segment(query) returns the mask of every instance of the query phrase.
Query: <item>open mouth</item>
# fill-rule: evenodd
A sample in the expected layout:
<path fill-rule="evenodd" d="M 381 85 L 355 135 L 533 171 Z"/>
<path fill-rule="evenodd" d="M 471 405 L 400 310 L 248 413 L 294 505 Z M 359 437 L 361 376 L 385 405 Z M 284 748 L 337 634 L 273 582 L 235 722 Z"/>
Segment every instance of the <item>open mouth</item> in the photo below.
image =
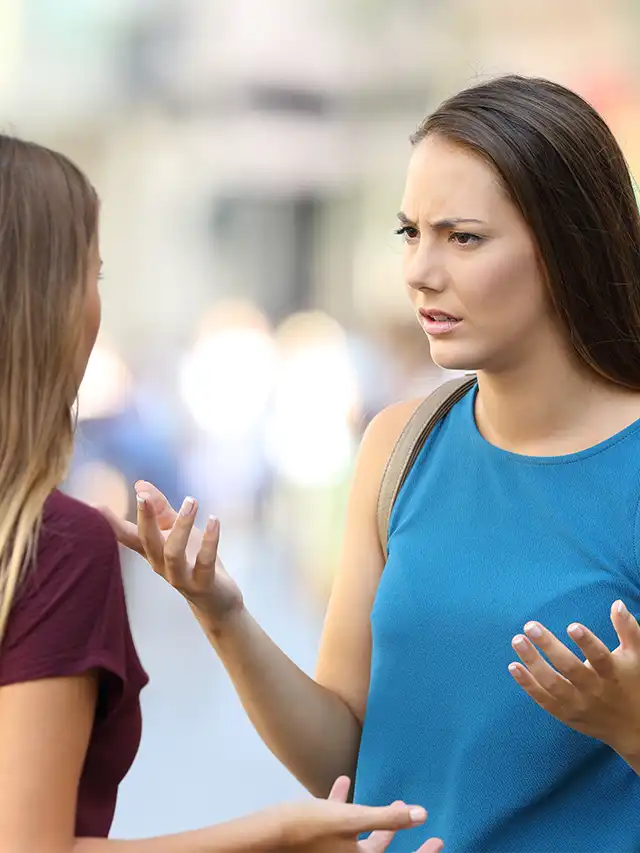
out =
<path fill-rule="evenodd" d="M 462 322 L 461 318 L 439 311 L 433 311 L 421 309 L 419 311 L 420 322 L 425 332 L 429 335 L 442 335 L 450 332 L 458 326 Z"/>
<path fill-rule="evenodd" d="M 454 317 L 454 316 L 442 313 L 431 313 L 423 312 L 423 316 L 427 319 L 432 322 L 441 323 L 451 323 L 460 322 L 460 318 Z"/>

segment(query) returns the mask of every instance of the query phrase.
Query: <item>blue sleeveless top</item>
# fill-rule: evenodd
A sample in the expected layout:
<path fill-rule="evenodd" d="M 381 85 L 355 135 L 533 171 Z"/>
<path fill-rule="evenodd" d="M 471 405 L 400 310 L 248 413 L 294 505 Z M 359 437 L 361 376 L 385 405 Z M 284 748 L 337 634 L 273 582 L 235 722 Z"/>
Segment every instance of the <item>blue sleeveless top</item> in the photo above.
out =
<path fill-rule="evenodd" d="M 572 620 L 588 625 L 612 650 L 619 642 L 608 617 L 613 601 L 622 597 L 632 613 L 640 613 L 639 519 L 640 479 L 640 421 L 588 450 L 564 456 L 538 458 L 513 454 L 490 445 L 477 430 L 474 417 L 475 387 L 452 410 L 431 434 L 399 494 L 390 522 L 388 557 L 371 615 L 373 643 L 370 688 L 356 778 L 355 802 L 380 805 L 399 799 L 424 805 L 430 813 L 426 826 L 397 834 L 388 853 L 411 853 L 430 835 L 443 837 L 446 853 L 625 853 L 640 850 L 640 777 L 606 745 L 566 727 L 534 703 L 509 675 L 507 665 L 517 658 L 510 641 L 530 619 L 539 620 L 580 655 L 565 632 Z"/>

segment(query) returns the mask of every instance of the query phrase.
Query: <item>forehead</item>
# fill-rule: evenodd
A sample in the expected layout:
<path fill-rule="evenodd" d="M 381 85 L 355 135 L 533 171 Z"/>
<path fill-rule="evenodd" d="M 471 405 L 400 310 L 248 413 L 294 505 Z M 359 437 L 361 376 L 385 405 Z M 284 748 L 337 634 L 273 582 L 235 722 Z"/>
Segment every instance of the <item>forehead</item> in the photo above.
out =
<path fill-rule="evenodd" d="M 409 163 L 402 206 L 403 211 L 413 220 L 423 219 L 432 220 L 453 217 L 467 217 L 485 220 L 514 211 L 495 170 L 479 156 L 460 146 L 433 135 L 425 138 L 414 148 Z"/>

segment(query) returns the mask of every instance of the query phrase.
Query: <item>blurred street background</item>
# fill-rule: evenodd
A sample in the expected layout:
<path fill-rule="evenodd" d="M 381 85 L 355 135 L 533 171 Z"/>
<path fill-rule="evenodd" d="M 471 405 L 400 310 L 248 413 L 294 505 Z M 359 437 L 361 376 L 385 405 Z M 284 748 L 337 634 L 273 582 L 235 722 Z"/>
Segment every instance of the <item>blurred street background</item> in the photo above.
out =
<path fill-rule="evenodd" d="M 359 438 L 371 417 L 391 401 L 427 392 L 442 380 L 406 299 L 400 275 L 401 245 L 393 234 L 409 149 L 408 136 L 438 101 L 476 80 L 508 71 L 547 76 L 576 89 L 600 110 L 617 134 L 635 173 L 640 173 L 640 0 L 248 0 L 0 0 L 0 120 L 3 130 L 61 149 L 87 171 L 101 197 L 103 329 L 81 392 L 77 451 L 67 488 L 78 497 L 132 515 L 134 480 L 151 479 L 177 504 L 189 493 L 222 521 L 221 557 L 243 588 L 249 607 L 294 660 L 311 673 L 341 535 L 346 494 Z M 128 555 L 124 569 L 135 639 L 152 681 L 143 694 L 144 734 L 138 758 L 122 789 L 113 836 L 134 838 L 209 824 L 304 793 L 253 733 L 223 671 L 182 601 L 139 558 Z"/>

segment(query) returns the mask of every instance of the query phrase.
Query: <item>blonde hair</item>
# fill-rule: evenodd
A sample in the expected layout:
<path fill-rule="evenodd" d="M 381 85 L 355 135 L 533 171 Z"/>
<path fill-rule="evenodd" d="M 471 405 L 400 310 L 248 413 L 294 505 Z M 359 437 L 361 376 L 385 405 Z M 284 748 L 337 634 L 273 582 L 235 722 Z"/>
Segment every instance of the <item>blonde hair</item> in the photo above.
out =
<path fill-rule="evenodd" d="M 98 211 L 97 195 L 83 174 L 65 157 L 39 145 L 0 135 L 0 643 L 3 636 L 21 577 L 34 556 L 43 507 L 48 496 L 64 479 L 73 448 L 74 421 L 73 408 L 78 388 L 78 353 L 83 341 L 83 311 L 89 263 L 96 234 Z"/>

